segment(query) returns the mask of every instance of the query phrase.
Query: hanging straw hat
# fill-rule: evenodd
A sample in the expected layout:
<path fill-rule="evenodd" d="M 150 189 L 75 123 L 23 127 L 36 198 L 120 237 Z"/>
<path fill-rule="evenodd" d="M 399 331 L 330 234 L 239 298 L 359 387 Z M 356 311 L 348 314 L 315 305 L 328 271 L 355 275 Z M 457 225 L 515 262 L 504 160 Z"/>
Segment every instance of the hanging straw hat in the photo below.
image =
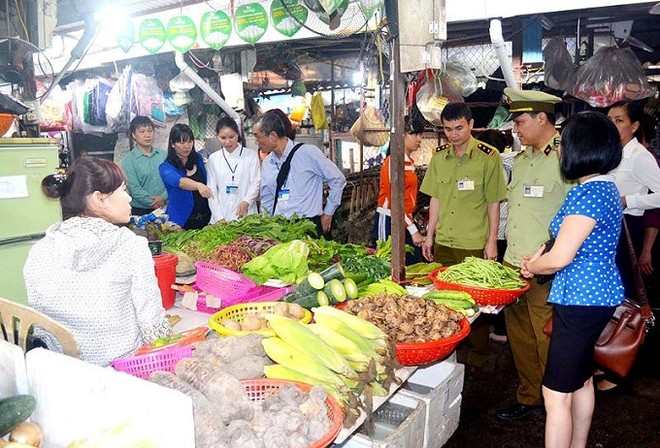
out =
<path fill-rule="evenodd" d="M 362 145 L 380 147 L 386 144 L 389 139 L 389 130 L 385 125 L 381 114 L 379 110 L 373 107 L 366 107 L 359 118 L 355 122 L 349 131 Z"/>

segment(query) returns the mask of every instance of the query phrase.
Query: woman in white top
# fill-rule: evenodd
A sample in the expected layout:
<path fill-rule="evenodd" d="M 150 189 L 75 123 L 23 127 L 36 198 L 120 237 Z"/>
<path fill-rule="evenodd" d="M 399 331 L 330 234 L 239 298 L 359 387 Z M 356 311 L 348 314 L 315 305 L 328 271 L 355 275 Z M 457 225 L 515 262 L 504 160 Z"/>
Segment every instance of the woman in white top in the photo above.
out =
<path fill-rule="evenodd" d="M 64 220 L 49 227 L 44 238 L 36 243 L 30 251 L 23 270 L 29 305 L 61 323 L 71 331 L 80 349 L 83 360 L 99 365 L 106 365 L 114 359 L 129 356 L 140 346 L 172 333 L 166 318 L 154 268 L 154 263 L 146 238 L 138 236 L 127 228 L 117 225 L 127 223 L 131 214 L 130 197 L 126 189 L 126 176 L 120 167 L 110 161 L 91 157 L 77 159 L 65 175 L 50 175 L 42 181 L 43 192 L 50 198 L 59 198 Z M 48 333 L 36 327 L 34 334 L 52 350 L 61 351 L 59 343 Z"/>
<path fill-rule="evenodd" d="M 247 214 L 257 214 L 256 200 L 259 194 L 260 182 L 260 166 L 258 154 L 256 150 L 243 147 L 239 142 L 239 131 L 236 122 L 227 116 L 219 119 L 215 131 L 222 148 L 209 157 L 207 166 L 208 176 L 207 184 L 213 193 L 213 198 L 208 200 L 212 213 L 211 224 L 220 221 L 230 221 L 241 218 Z"/>
<path fill-rule="evenodd" d="M 636 254 L 640 255 L 643 245 L 644 230 L 642 220 L 645 210 L 660 208 L 660 169 L 654 157 L 634 136 L 641 125 L 640 121 L 643 114 L 643 103 L 625 100 L 613 104 L 608 111 L 608 116 L 615 125 L 618 131 L 623 149 L 622 159 L 620 165 L 610 173 L 614 175 L 614 180 L 621 197 L 625 218 Z M 617 250 L 616 262 L 622 277 L 626 297 L 637 298 L 632 266 L 625 236 L 622 233 Z M 617 387 L 613 382 L 597 379 L 597 389 L 603 391 Z"/>

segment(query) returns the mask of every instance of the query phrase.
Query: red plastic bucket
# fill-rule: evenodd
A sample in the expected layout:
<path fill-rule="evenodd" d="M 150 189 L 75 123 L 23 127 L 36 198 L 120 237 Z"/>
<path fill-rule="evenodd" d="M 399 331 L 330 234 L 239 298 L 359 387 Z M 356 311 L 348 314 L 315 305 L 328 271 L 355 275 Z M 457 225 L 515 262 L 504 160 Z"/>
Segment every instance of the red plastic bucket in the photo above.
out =
<path fill-rule="evenodd" d="M 164 309 L 169 309 L 173 307 L 175 302 L 175 291 L 170 286 L 175 283 L 176 277 L 176 266 L 179 258 L 174 254 L 163 252 L 161 255 L 153 257 L 155 265 L 155 272 L 161 293 L 162 301 Z"/>

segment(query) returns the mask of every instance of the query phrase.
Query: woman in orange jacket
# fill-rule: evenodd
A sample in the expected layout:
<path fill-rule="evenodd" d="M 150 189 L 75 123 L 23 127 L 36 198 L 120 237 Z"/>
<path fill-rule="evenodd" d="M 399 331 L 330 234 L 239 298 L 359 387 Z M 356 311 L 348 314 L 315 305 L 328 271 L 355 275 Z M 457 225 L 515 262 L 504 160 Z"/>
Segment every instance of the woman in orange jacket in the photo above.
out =
<path fill-rule="evenodd" d="M 419 185 L 414 163 L 410 155 L 420 147 L 423 129 L 422 125 L 410 120 L 406 119 L 404 142 L 405 161 L 404 184 L 404 206 L 406 231 L 405 236 L 406 244 L 415 247 L 415 253 L 406 253 L 406 264 L 411 264 L 421 261 L 421 246 L 423 242 L 423 237 L 416 225 L 412 216 L 415 210 Z M 380 171 L 380 188 L 372 235 L 373 241 L 386 240 L 391 234 L 391 187 L 390 164 L 391 145 Z"/>

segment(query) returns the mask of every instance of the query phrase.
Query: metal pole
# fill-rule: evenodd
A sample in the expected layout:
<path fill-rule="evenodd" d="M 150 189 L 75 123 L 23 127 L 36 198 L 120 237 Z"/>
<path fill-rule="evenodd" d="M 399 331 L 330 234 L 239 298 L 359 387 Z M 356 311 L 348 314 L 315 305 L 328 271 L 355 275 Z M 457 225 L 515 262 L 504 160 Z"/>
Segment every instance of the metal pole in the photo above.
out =
<path fill-rule="evenodd" d="M 392 206 L 391 210 L 392 218 L 392 276 L 395 281 L 405 280 L 405 232 L 404 209 L 404 165 L 405 161 L 404 148 L 404 113 L 405 99 L 404 92 L 405 82 L 401 74 L 400 55 L 400 40 L 398 35 L 393 40 L 392 62 L 391 69 L 391 122 L 392 126 L 390 140 L 390 169 Z M 393 7 L 398 22 L 398 0 L 394 0 Z M 398 23 L 394 25 L 398 28 Z"/>

